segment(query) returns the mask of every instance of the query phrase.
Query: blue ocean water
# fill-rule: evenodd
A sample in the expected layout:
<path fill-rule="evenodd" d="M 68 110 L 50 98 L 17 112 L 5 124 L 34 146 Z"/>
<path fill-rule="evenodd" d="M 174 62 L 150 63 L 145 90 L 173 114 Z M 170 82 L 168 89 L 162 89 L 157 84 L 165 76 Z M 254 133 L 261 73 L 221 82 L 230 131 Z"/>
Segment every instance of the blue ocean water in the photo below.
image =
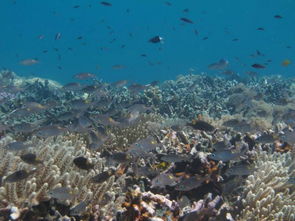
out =
<path fill-rule="evenodd" d="M 155 0 L 107 0 L 112 6 L 104 6 L 101 1 L 87 0 L 53 0 L 49 1 L 31 0 L 1 0 L 0 5 L 0 21 L 1 27 L 0 50 L 0 67 L 9 69 L 23 76 L 36 76 L 53 79 L 63 83 L 73 81 L 72 75 L 81 72 L 92 72 L 105 81 L 115 81 L 121 79 L 126 79 L 135 82 L 142 83 L 158 80 L 174 79 L 177 75 L 182 74 L 206 72 L 216 74 L 216 70 L 209 70 L 208 65 L 222 58 L 229 60 L 229 68 L 244 76 L 246 71 L 257 71 L 259 75 L 278 74 L 286 76 L 294 76 L 295 48 L 295 0 L 276 1 L 272 0 L 210 0 L 206 1 L 188 0 L 175 1 Z M 158 34 L 165 39 L 163 43 L 153 44 L 147 41 Z M 33 58 L 38 60 L 37 64 L 27 66 L 21 65 L 20 61 Z M 250 66 L 255 63 L 267 63 L 266 68 L 257 70 Z M 280 65 L 285 59 L 289 59 L 292 63 L 287 66 Z M 193 24 L 181 21 L 183 17 L 191 20 Z M 54 39 L 57 33 L 61 34 L 60 39 Z M 257 57 L 257 50 L 264 55 Z M 278 14 L 283 18 L 274 18 Z"/>

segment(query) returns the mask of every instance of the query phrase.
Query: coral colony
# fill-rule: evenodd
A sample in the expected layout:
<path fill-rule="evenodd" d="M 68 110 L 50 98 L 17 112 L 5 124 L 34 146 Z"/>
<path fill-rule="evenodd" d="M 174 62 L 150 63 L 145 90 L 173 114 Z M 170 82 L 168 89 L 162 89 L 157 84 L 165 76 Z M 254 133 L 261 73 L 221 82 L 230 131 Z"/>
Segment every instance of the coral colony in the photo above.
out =
<path fill-rule="evenodd" d="M 0 77 L 0 220 L 61 220 L 166 221 L 170 220 L 197 221 L 230 221 L 277 220 L 288 221 L 295 220 L 295 165 L 294 156 L 295 134 L 295 80 L 271 76 L 242 80 L 208 76 L 204 74 L 180 76 L 176 79 L 163 82 L 155 82 L 145 85 L 120 81 L 109 84 L 95 79 L 92 73 L 81 73 L 74 76 L 81 81 L 88 79 L 93 83 L 87 84 L 73 82 L 63 86 L 54 81 L 37 78 L 22 78 L 9 71 L 2 71 Z"/>

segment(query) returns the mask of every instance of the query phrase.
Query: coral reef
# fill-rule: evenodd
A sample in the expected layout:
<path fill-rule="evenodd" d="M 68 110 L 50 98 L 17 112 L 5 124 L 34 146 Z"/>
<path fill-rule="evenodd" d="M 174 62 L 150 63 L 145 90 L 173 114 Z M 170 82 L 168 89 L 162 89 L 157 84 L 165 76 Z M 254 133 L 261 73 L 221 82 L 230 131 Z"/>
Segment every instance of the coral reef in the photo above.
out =
<path fill-rule="evenodd" d="M 41 140 L 34 137 L 25 144 L 29 146 L 28 152 L 34 153 L 43 164 L 37 165 L 31 165 L 21 161 L 19 153 L 13 153 L 4 149 L 5 145 L 13 141 L 11 137 L 6 137 L 1 140 L 0 154 L 1 158 L 0 173 L 2 177 L 3 186 L 0 189 L 0 207 L 14 207 L 22 209 L 25 208 L 31 209 L 41 203 L 52 199 L 49 194 L 50 190 L 61 187 L 67 187 L 72 196 L 62 200 L 69 208 L 82 202 L 88 202 L 87 209 L 80 211 L 79 215 L 90 214 L 90 211 L 95 211 L 100 217 L 115 216 L 115 210 L 121 202 L 117 202 L 116 199 L 120 199 L 120 195 L 123 196 L 121 188 L 124 188 L 124 175 L 118 179 L 112 176 L 106 181 L 101 183 L 97 183 L 91 182 L 91 178 L 105 170 L 104 161 L 98 154 L 91 153 L 87 150 L 83 141 L 73 136 L 69 135 L 68 137 L 49 138 L 45 140 Z M 5 177 L 15 171 L 22 170 L 31 171 L 33 166 L 37 169 L 28 178 L 17 182 L 5 182 Z M 73 163 L 74 158 L 81 155 L 85 156 L 96 166 L 90 171 L 84 171 L 75 166 Z M 61 193 L 55 198 L 59 199 L 59 197 L 66 193 Z M 26 214 L 19 214 L 23 217 L 26 217 Z"/>
<path fill-rule="evenodd" d="M 269 154 L 265 152 L 257 152 L 256 157 L 255 166 L 256 170 L 253 175 L 248 176 L 240 199 L 242 206 L 241 213 L 237 216 L 237 220 L 245 221 L 246 220 L 282 220 L 290 221 L 295 219 L 295 198 L 294 185 L 288 182 L 295 175 L 294 168 L 294 159 L 290 152 L 282 154 L 278 153 Z"/>

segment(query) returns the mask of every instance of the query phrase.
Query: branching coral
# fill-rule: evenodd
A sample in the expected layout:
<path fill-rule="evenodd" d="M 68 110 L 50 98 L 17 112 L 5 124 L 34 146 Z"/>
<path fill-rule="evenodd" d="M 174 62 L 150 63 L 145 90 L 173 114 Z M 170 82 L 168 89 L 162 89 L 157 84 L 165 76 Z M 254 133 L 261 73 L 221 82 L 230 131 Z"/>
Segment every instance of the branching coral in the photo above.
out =
<path fill-rule="evenodd" d="M 249 220 L 269 221 L 270 220 L 281 220 L 288 221 L 295 220 L 295 197 L 294 186 L 290 186 L 289 180 L 295 173 L 293 169 L 294 162 L 290 153 L 291 152 L 282 154 L 278 153 L 268 154 L 264 152 L 257 153 L 256 168 L 256 172 L 248 177 L 245 184 L 241 198 L 241 202 L 243 208 L 238 216 L 238 220 L 244 221 Z"/>
<path fill-rule="evenodd" d="M 42 165 L 33 165 L 38 169 L 26 179 L 13 183 L 5 182 L 0 189 L 0 208 L 11 206 L 15 206 L 19 208 L 31 207 L 39 204 L 39 203 L 50 199 L 48 192 L 53 189 L 60 187 L 64 187 L 69 188 L 72 197 L 64 202 L 67 205 L 72 206 L 83 201 L 89 202 L 87 211 L 95 210 L 101 216 L 114 215 L 116 206 L 121 204 L 121 202 L 116 202 L 117 197 L 121 195 L 121 187 L 124 186 L 124 175 L 118 178 L 115 183 L 115 176 L 111 176 L 108 180 L 102 183 L 97 183 L 91 182 L 91 178 L 97 174 L 102 172 L 104 167 L 104 160 L 97 154 L 92 153 L 85 148 L 85 144 L 82 140 L 70 135 L 65 137 L 50 138 L 45 140 L 40 140 L 35 137 L 25 144 L 31 147 L 27 150 L 31 153 L 35 153 L 39 159 L 43 162 Z M 8 151 L 3 148 L 6 144 L 10 142 L 11 138 L 7 137 L 1 140 L 0 149 L 0 156 L 2 160 L 0 167 L 0 173 L 3 177 L 3 181 L 11 173 L 21 169 L 30 171 L 33 166 L 25 163 L 19 157 L 21 153 L 16 154 Z M 94 169 L 89 171 L 84 171 L 80 169 L 73 164 L 73 159 L 78 156 L 85 156 L 95 165 Z"/>

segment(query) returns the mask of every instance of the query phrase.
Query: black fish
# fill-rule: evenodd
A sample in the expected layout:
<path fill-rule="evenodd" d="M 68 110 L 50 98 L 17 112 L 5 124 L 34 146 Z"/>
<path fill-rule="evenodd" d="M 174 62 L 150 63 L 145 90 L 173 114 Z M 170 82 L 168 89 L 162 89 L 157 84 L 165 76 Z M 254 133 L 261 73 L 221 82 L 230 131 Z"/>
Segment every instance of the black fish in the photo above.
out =
<path fill-rule="evenodd" d="M 204 121 L 200 120 L 197 120 L 192 123 L 187 124 L 195 129 L 199 130 L 208 131 L 210 132 L 215 130 L 215 127 L 208 123 Z"/>
<path fill-rule="evenodd" d="M 93 169 L 94 167 L 94 165 L 90 163 L 88 159 L 84 157 L 80 156 L 82 157 L 76 157 L 73 161 L 74 164 L 79 168 L 85 170 Z"/>
<path fill-rule="evenodd" d="M 37 161 L 36 154 L 30 153 L 26 153 L 28 154 L 24 154 L 19 157 L 25 162 L 29 164 L 34 164 L 32 165 L 38 164 L 42 164 L 42 161 L 38 160 Z"/>
<path fill-rule="evenodd" d="M 262 27 L 258 27 L 256 30 L 264 31 L 265 29 Z"/>
<path fill-rule="evenodd" d="M 159 36 L 155 36 L 150 39 L 149 40 L 150 43 L 159 43 L 163 41 L 163 38 Z"/>
<path fill-rule="evenodd" d="M 250 66 L 253 66 L 251 67 L 258 69 L 262 69 L 267 68 L 265 66 L 257 63 L 254 64 Z"/>
<path fill-rule="evenodd" d="M 57 33 L 55 36 L 55 40 L 59 40 L 61 37 L 61 33 Z"/>
<path fill-rule="evenodd" d="M 191 20 L 187 18 L 183 17 L 179 19 L 187 23 L 193 24 L 195 23 Z"/>
<path fill-rule="evenodd" d="M 108 2 L 103 1 L 99 3 L 103 4 L 101 5 L 108 6 L 112 6 L 112 4 Z"/>
<path fill-rule="evenodd" d="M 5 182 L 11 183 L 20 181 L 25 179 L 29 177 L 34 171 L 28 172 L 25 170 L 19 170 L 15 172 L 6 177 L 4 181 Z"/>
<path fill-rule="evenodd" d="M 95 183 L 101 183 L 105 181 L 112 176 L 115 172 L 114 170 L 107 170 L 109 171 L 105 171 L 91 178 L 91 181 Z"/>
<path fill-rule="evenodd" d="M 280 15 L 274 15 L 274 18 L 278 19 L 282 19 L 283 17 Z"/>

